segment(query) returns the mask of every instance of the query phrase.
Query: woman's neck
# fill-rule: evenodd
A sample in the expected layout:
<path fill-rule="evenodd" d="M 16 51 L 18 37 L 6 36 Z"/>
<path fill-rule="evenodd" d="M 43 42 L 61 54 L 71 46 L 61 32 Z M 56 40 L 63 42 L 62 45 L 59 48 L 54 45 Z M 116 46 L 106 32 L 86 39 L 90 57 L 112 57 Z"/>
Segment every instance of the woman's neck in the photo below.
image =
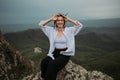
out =
<path fill-rule="evenodd" d="M 58 28 L 58 30 L 59 32 L 63 31 L 63 28 Z"/>

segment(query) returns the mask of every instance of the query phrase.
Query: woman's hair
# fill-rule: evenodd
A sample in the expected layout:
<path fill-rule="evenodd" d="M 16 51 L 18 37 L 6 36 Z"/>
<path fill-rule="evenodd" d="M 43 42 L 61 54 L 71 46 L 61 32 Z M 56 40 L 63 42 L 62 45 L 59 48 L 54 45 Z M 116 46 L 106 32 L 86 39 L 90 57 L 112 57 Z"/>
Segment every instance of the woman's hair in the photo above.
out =
<path fill-rule="evenodd" d="M 65 29 L 65 22 L 66 24 L 65 18 L 66 18 L 64 14 L 58 13 L 57 17 L 62 17 L 64 21 L 63 29 L 64 27 Z M 56 22 L 55 20 L 54 23 L 54 27 L 57 27 Z"/>

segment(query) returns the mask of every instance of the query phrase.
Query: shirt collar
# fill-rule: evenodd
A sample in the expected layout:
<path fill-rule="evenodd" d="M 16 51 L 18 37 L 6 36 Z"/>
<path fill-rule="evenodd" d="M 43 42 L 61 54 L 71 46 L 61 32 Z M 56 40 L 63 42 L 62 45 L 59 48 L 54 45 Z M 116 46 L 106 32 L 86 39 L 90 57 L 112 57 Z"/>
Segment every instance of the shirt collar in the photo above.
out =
<path fill-rule="evenodd" d="M 55 27 L 56 32 L 57 30 L 59 29 Z M 61 30 L 64 31 L 66 29 L 64 28 Z"/>

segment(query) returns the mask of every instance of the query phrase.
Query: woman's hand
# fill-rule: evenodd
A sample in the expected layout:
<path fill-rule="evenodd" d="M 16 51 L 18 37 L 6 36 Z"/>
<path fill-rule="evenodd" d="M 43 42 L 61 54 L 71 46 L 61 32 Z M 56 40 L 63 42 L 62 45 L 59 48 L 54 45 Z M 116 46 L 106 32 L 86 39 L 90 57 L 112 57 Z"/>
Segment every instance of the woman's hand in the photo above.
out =
<path fill-rule="evenodd" d="M 56 21 L 59 14 L 56 14 L 52 16 L 51 19 L 52 21 Z"/>
<path fill-rule="evenodd" d="M 60 16 L 60 15 L 65 19 L 63 20 L 68 21 L 68 18 L 65 16 L 59 13 L 56 14 L 51 17 L 52 22 L 53 21 L 56 21 L 58 16 Z"/>
<path fill-rule="evenodd" d="M 68 17 L 63 15 L 65 21 L 68 21 Z"/>

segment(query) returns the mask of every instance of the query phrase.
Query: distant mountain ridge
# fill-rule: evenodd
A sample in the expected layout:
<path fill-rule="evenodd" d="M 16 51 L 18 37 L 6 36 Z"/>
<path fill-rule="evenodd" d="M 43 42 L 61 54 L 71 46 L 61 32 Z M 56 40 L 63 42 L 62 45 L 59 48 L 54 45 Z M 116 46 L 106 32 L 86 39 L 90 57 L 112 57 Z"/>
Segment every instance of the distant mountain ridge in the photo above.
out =
<path fill-rule="evenodd" d="M 86 27 L 120 27 L 120 18 L 116 18 L 114 19 L 105 19 L 91 20 L 78 20 Z M 30 23 L 28 24 L 1 24 L 0 26 L 0 30 L 4 33 L 14 32 L 21 31 L 29 29 L 39 28 L 38 23 L 31 23 L 33 24 Z M 72 25 L 68 23 L 67 25 L 69 26 Z"/>
<path fill-rule="evenodd" d="M 36 24 L 2 24 L 1 26 L 0 24 L 0 29 L 2 32 L 3 33 L 7 33 L 14 32 L 23 31 L 29 29 L 39 28 L 38 27 L 38 25 Z"/>
<path fill-rule="evenodd" d="M 113 19 L 103 19 L 89 20 L 79 20 L 85 25 L 83 26 L 90 27 L 120 27 L 120 18 L 115 18 Z"/>

